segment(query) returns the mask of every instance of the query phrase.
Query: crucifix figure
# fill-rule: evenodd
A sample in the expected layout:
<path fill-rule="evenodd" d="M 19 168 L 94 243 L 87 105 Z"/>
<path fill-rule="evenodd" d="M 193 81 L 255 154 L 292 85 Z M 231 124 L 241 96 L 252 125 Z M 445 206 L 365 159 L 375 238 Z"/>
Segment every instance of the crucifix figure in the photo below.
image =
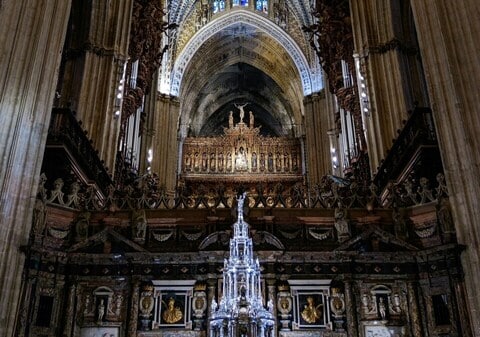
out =
<path fill-rule="evenodd" d="M 248 103 L 246 103 L 242 105 L 234 103 L 234 106 L 240 110 L 240 123 L 243 123 L 244 113 L 245 115 L 244 108 L 244 107 L 248 105 Z"/>

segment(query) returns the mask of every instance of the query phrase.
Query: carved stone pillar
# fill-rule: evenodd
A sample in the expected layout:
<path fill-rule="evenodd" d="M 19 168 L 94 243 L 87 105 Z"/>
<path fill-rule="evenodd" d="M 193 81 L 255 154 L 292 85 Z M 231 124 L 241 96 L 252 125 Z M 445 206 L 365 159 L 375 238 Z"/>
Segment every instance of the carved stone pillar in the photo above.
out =
<path fill-rule="evenodd" d="M 203 283 L 200 283 L 194 286 L 194 292 L 192 300 L 192 309 L 194 320 L 194 330 L 198 331 L 203 330 L 205 319 L 205 311 L 206 313 L 208 299 L 205 291 L 207 286 Z"/>
<path fill-rule="evenodd" d="M 28 325 L 30 324 L 32 312 L 31 311 L 32 295 L 34 291 L 35 285 L 37 281 L 37 277 L 30 277 L 25 281 L 24 289 L 22 290 L 23 294 L 21 310 L 19 316 L 18 320 L 18 324 L 16 336 L 22 337 L 25 336 L 25 332 Z"/>
<path fill-rule="evenodd" d="M 2 1 L 0 8 L 0 21 L 2 25 L 0 32 L 0 55 L 2 55 L 0 65 L 0 91 L 0 224 L 0 260 L 3 264 L 0 270 L 0 336 L 13 336 L 20 295 L 22 271 L 24 267 L 24 256 L 19 247 L 26 244 L 30 230 L 33 209 L 51 111 L 57 77 L 69 14 L 71 0 L 34 1 L 21 0 L 17 1 Z"/>
<path fill-rule="evenodd" d="M 61 82 L 59 103 L 59 107 L 69 107 L 76 112 L 77 118 L 82 121 L 82 127 L 88 131 L 88 135 L 93 141 L 94 148 L 98 150 L 100 158 L 104 160 L 106 166 L 113 172 L 116 155 L 117 144 L 120 127 L 120 116 L 121 100 L 116 96 L 123 94 L 125 83 L 120 83 L 124 74 L 124 65 L 128 57 L 129 28 L 131 16 L 132 0 L 112 2 L 108 6 L 106 1 L 80 2 L 74 4 L 73 13 L 78 15 L 72 17 L 73 35 L 66 47 L 66 51 L 69 56 L 64 66 L 65 75 Z M 79 13 L 90 17 L 80 19 Z M 81 39 L 82 33 L 86 37 Z"/>
<path fill-rule="evenodd" d="M 324 92 L 321 94 L 313 94 L 308 96 L 304 99 L 305 115 L 306 141 L 306 161 L 308 178 L 311 185 L 320 182 L 322 176 L 331 173 L 332 169 L 328 131 L 332 126 L 330 125 L 328 115 L 335 113 L 326 108 L 327 106 Z"/>
<path fill-rule="evenodd" d="M 480 164 L 480 138 L 476 136 L 480 127 L 480 114 L 478 114 L 478 83 L 480 83 L 480 66 L 478 62 L 478 41 L 474 38 L 480 30 L 480 21 L 471 19 L 478 11 L 478 1 L 468 0 L 457 2 L 412 0 L 411 4 L 416 25 L 421 54 L 427 80 L 427 85 L 444 166 L 458 242 L 466 246 L 466 250 L 462 255 L 462 261 L 464 266 L 467 303 L 474 336 L 480 336 L 480 296 L 478 296 L 478 275 L 480 275 L 480 251 L 478 247 L 480 236 L 476 223 L 480 217 L 480 201 L 478 197 L 480 186 L 480 176 L 477 171 Z"/>
<path fill-rule="evenodd" d="M 177 165 L 179 161 L 177 157 L 179 150 L 177 135 L 178 125 L 179 103 L 177 99 L 173 97 L 162 95 L 158 96 L 154 95 L 154 97 L 150 97 L 146 105 L 146 110 L 148 118 L 146 123 L 145 146 L 142 150 L 146 154 L 151 148 L 152 152 L 152 159 L 150 163 L 151 171 L 158 175 L 160 185 L 165 185 L 168 192 L 174 192 L 176 184 L 176 171 L 181 169 Z"/>
<path fill-rule="evenodd" d="M 415 287 L 416 289 L 415 285 L 412 281 L 407 284 L 408 307 L 408 311 L 410 316 L 412 335 L 415 337 L 419 337 L 423 336 L 422 332 L 420 315 L 417 301 L 417 297 Z"/>
<path fill-rule="evenodd" d="M 352 291 L 352 285 L 350 281 L 345 281 L 345 297 L 346 307 L 347 325 L 347 329 L 349 337 L 359 337 L 357 326 L 356 313 L 356 306 L 354 297 Z"/>
<path fill-rule="evenodd" d="M 138 281 L 134 281 L 132 288 L 131 296 L 130 309 L 130 313 L 128 325 L 128 336 L 135 337 L 137 334 L 138 317 L 139 307 L 139 302 L 140 282 Z"/>
<path fill-rule="evenodd" d="M 408 26 L 410 14 L 408 5 L 401 6 L 398 1 L 350 0 L 350 8 L 352 17 L 355 51 L 362 69 L 363 83 L 368 86 L 368 92 L 369 112 L 362 112 L 364 123 L 367 128 L 367 139 L 371 169 L 378 167 L 381 160 L 386 156 L 386 151 L 392 146 L 392 139 L 397 138 L 397 130 L 403 127 L 402 121 L 408 118 L 408 110 L 413 110 L 415 101 L 423 107 L 427 104 L 426 97 L 418 54 L 414 37 L 414 26 Z M 350 70 L 355 74 L 355 69 Z"/>

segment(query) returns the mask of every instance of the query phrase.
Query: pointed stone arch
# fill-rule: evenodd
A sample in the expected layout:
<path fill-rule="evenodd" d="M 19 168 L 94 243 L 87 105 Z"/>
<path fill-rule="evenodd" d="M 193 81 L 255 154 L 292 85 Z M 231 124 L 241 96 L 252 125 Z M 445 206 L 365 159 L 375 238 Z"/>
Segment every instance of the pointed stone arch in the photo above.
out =
<path fill-rule="evenodd" d="M 170 77 L 170 94 L 174 96 L 179 95 L 184 73 L 193 56 L 204 43 L 215 34 L 223 29 L 239 23 L 241 23 L 252 26 L 264 32 L 277 41 L 283 46 L 295 65 L 300 75 L 302 89 L 305 96 L 319 89 L 312 86 L 312 71 L 304 54 L 296 42 L 282 29 L 270 21 L 259 15 L 246 10 L 239 9 L 212 21 L 204 27 L 189 41 L 176 60 Z"/>

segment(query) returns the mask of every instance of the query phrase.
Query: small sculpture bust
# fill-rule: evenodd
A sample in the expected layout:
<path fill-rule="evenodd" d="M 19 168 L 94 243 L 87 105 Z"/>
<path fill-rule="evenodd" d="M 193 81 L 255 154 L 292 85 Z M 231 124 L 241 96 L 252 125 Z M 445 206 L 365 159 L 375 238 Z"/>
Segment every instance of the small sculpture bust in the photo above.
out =
<path fill-rule="evenodd" d="M 163 313 L 162 316 L 163 319 L 166 323 L 171 324 L 179 322 L 183 317 L 183 314 L 179 307 L 175 307 L 175 301 L 176 300 L 171 297 L 170 297 L 167 304 L 166 309 Z"/>
<path fill-rule="evenodd" d="M 308 323 L 315 323 L 320 320 L 322 316 L 322 312 L 318 309 L 323 305 L 321 304 L 315 306 L 314 299 L 313 297 L 309 296 L 308 295 L 307 299 L 307 303 L 304 307 L 304 309 L 301 313 L 301 317 Z"/>

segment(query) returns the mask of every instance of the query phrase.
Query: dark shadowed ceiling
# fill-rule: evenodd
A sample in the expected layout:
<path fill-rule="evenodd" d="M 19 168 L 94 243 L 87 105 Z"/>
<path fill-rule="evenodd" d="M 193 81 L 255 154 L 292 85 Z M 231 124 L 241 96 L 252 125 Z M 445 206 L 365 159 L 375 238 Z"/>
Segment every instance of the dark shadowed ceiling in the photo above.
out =
<path fill-rule="evenodd" d="M 298 71 L 289 54 L 277 41 L 264 32 L 243 23 L 238 23 L 216 33 L 201 46 L 188 64 L 181 87 L 182 107 L 181 123 L 187 126 L 188 136 L 209 136 L 223 134 L 223 128 L 228 126 L 229 111 L 233 111 L 235 123 L 239 122 L 239 111 L 233 104 L 246 104 L 244 122 L 248 121 L 248 112 L 252 111 L 255 117 L 255 126 L 261 126 L 261 134 L 276 136 L 293 135 L 293 127 L 301 116 L 302 89 Z"/>

